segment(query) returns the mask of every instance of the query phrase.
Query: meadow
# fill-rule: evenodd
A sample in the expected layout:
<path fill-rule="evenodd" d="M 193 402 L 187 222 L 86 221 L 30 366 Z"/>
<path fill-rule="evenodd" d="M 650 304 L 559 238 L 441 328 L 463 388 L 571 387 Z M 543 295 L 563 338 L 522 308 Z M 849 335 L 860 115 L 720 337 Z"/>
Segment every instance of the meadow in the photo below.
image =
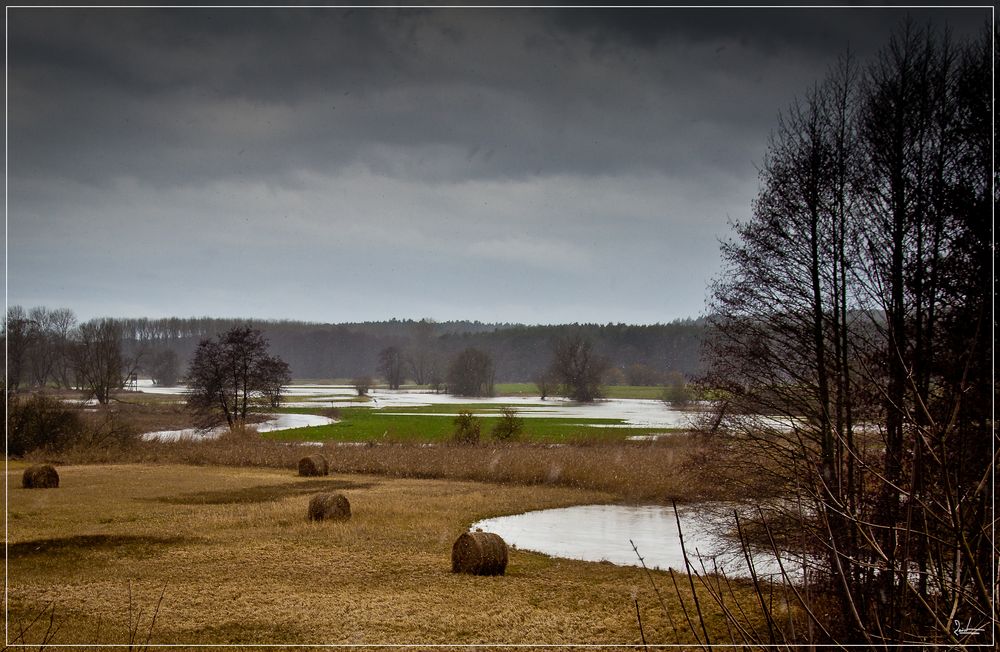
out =
<path fill-rule="evenodd" d="M 650 429 L 622 428 L 619 419 L 524 418 L 516 441 L 494 441 L 489 434 L 498 419 L 498 404 L 470 403 L 373 410 L 365 407 L 281 408 L 285 412 L 324 413 L 339 420 L 328 426 L 257 434 L 253 429 L 208 440 L 157 441 L 104 439 L 54 452 L 37 451 L 7 465 L 7 505 L 10 642 L 39 645 L 272 643 L 407 644 L 623 644 L 697 642 L 687 622 L 694 602 L 685 577 L 635 568 L 560 559 L 513 549 L 506 576 L 487 578 L 452 575 L 449 552 L 456 537 L 479 519 L 545 508 L 594 503 L 660 503 L 724 499 L 732 488 L 711 468 L 721 453 L 713 443 L 677 430 L 655 441 L 626 441 L 628 434 L 648 434 Z M 125 393 L 107 414 L 73 406 L 97 430 L 106 423 L 135 430 L 187 427 L 193 417 L 175 397 Z M 305 516 L 310 496 L 331 489 L 348 495 L 355 515 L 346 523 L 310 523 Z M 59 489 L 27 490 L 20 487 L 21 472 L 29 462 L 54 462 L 62 478 Z M 458 445 L 451 440 L 456 410 L 475 413 L 483 434 L 478 444 Z M 695 587 L 709 633 L 722 638 L 732 634 L 701 584 Z M 301 456 L 321 452 L 330 462 L 330 477 L 299 478 L 294 470 Z M 756 596 L 748 585 L 736 581 L 726 588 L 730 602 L 751 605 Z"/>
<path fill-rule="evenodd" d="M 563 486 L 419 479 L 340 473 L 322 478 L 299 478 L 289 469 L 147 464 L 61 465 L 59 489 L 25 490 L 18 484 L 24 464 L 7 464 L 9 620 L 12 642 L 139 645 L 160 643 L 523 644 L 622 644 L 695 642 L 683 612 L 693 607 L 689 588 L 674 591 L 670 575 L 658 571 L 647 577 L 641 568 L 564 560 L 512 549 L 507 575 L 494 578 L 451 574 L 449 550 L 455 538 L 477 519 L 531 509 L 621 500 L 615 493 Z M 305 509 L 310 495 L 323 490 L 342 491 L 351 501 L 353 517 L 347 522 L 308 522 Z M 702 586 L 696 587 L 711 635 L 724 636 L 725 625 Z M 749 601 L 754 597 L 745 585 L 731 585 L 732 600 Z"/>

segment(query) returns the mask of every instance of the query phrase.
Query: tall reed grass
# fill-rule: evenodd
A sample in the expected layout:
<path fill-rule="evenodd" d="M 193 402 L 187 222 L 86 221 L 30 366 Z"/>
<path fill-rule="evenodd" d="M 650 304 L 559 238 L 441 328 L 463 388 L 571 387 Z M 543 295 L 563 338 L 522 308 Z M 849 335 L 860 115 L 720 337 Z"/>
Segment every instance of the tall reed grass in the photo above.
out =
<path fill-rule="evenodd" d="M 264 440 L 247 432 L 212 440 L 185 440 L 174 442 L 140 441 L 132 444 L 79 447 L 63 451 L 54 458 L 51 454 L 36 453 L 28 458 L 67 464 L 153 463 L 283 468 L 296 469 L 299 458 L 320 451 L 330 462 L 330 473 L 357 473 L 400 477 L 453 479 L 524 485 L 554 485 L 608 491 L 630 501 L 685 501 L 727 498 L 727 484 L 709 470 L 716 453 L 711 445 L 694 436 L 678 435 L 658 441 L 550 445 L 527 443 L 498 443 L 458 446 L 389 442 L 385 443 L 349 445 L 328 443 L 321 446 Z"/>

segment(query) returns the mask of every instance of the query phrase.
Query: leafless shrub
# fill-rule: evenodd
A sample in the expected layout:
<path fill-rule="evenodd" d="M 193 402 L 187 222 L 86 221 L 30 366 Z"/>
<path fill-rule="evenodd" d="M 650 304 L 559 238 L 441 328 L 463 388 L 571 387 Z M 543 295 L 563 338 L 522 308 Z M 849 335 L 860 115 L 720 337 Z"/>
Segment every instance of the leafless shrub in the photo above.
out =
<path fill-rule="evenodd" d="M 479 443 L 480 437 L 480 423 L 471 412 L 462 412 L 454 419 L 455 429 L 452 436 L 452 442 L 461 445 L 471 445 Z"/>
<path fill-rule="evenodd" d="M 512 441 L 517 439 L 523 430 L 523 420 L 517 416 L 516 412 L 512 407 L 506 406 L 501 409 L 501 415 L 499 420 L 494 427 L 491 434 L 494 440 L 504 442 Z"/>

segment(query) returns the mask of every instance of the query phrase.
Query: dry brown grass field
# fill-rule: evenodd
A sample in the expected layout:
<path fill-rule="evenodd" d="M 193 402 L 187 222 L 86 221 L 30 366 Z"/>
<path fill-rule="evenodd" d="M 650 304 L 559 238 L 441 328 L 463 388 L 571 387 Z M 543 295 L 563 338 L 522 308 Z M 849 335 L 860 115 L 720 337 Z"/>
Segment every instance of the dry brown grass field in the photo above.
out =
<path fill-rule="evenodd" d="M 640 605 L 644 635 L 648 643 L 693 642 L 668 574 L 652 574 L 666 602 L 664 611 L 642 569 L 559 559 L 512 549 L 506 576 L 478 577 L 451 574 L 450 551 L 455 538 L 477 519 L 532 509 L 621 500 L 617 494 L 575 487 L 337 474 L 318 479 L 297 477 L 292 469 L 146 464 L 60 466 L 60 488 L 28 491 L 19 487 L 24 464 L 10 462 L 7 475 L 9 640 L 48 643 L 109 644 L 173 643 L 510 644 L 640 644 L 634 601 Z M 310 522 L 305 514 L 310 495 L 333 489 L 350 498 L 353 515 L 347 522 Z M 726 625 L 699 586 L 710 634 L 726 639 Z M 748 603 L 755 598 L 744 587 L 735 593 Z"/>

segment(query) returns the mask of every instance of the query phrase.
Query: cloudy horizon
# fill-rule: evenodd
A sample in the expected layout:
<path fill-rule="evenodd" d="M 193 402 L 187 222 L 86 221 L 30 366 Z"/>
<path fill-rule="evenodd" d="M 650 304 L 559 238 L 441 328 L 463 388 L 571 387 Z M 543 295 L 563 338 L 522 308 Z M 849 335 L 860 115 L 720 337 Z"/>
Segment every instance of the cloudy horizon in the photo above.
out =
<path fill-rule="evenodd" d="M 396 318 L 529 323 L 659 323 L 701 315 L 708 283 L 719 271 L 718 239 L 728 236 L 728 221 L 746 218 L 757 190 L 757 170 L 779 113 L 820 79 L 847 47 L 863 61 L 880 50 L 907 13 L 919 24 L 947 25 L 959 39 L 978 30 L 992 17 L 989 9 L 558 9 L 7 9 L 7 303 L 72 308 L 79 318 L 197 316 L 351 322 Z"/>

